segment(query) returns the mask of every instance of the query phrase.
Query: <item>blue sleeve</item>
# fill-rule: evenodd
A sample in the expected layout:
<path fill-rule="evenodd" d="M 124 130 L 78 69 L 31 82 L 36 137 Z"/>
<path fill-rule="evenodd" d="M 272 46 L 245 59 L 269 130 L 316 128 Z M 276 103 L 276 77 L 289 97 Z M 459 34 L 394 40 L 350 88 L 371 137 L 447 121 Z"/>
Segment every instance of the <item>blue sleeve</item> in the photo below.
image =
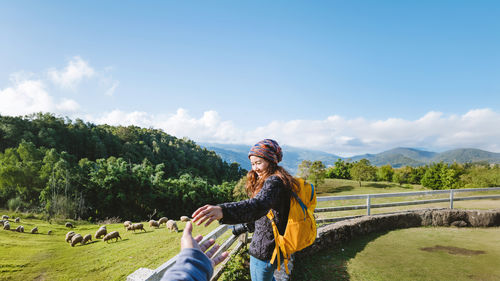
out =
<path fill-rule="evenodd" d="M 205 281 L 210 280 L 213 273 L 213 269 L 212 264 L 209 258 L 201 251 L 197 249 L 189 248 L 181 251 L 174 266 L 165 272 L 161 280 L 162 281 L 176 281 L 180 280 L 187 281 Z"/>

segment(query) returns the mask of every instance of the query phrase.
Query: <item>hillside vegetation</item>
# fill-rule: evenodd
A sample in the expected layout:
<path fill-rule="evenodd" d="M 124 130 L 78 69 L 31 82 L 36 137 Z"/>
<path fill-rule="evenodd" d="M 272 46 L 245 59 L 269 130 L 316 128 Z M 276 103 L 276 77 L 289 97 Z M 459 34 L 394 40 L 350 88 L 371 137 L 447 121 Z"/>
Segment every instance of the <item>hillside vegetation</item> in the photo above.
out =
<path fill-rule="evenodd" d="M 221 159 L 216 153 L 200 147 L 190 140 L 176 138 L 158 130 L 135 127 L 96 125 L 78 120 L 74 121 L 41 113 L 23 117 L 0 116 L 0 206 L 5 208 L 43 212 L 49 217 L 65 217 L 95 220 L 111 217 L 124 217 L 131 219 L 140 220 L 156 212 L 159 216 L 176 217 L 190 213 L 198 207 L 207 203 L 218 203 L 231 200 L 231 192 L 235 183 L 247 172 L 235 163 L 229 164 Z"/>

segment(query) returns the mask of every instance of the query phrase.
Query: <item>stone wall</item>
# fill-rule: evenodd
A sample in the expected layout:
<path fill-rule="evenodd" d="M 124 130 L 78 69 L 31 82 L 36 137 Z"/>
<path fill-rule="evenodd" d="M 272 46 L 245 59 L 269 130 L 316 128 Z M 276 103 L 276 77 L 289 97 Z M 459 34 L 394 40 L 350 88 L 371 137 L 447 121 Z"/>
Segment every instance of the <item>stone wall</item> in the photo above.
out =
<path fill-rule="evenodd" d="M 485 227 L 500 226 L 500 209 L 496 210 L 469 210 L 447 209 L 423 209 L 418 210 L 368 216 L 342 221 L 327 225 L 318 228 L 318 235 L 316 241 L 309 247 L 295 254 L 295 258 L 296 262 L 316 253 L 325 248 L 333 248 L 338 247 L 354 238 L 376 232 L 381 232 L 404 228 L 427 226 L 445 226 L 468 227 Z"/>

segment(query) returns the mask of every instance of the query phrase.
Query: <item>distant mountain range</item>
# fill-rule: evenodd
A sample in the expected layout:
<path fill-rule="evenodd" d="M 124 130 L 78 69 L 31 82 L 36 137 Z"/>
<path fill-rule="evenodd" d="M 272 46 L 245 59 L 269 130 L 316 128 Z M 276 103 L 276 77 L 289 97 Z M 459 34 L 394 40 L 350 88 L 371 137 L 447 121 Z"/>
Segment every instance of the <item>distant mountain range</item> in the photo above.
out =
<path fill-rule="evenodd" d="M 484 162 L 500 164 L 500 153 L 490 152 L 478 149 L 468 148 L 451 150 L 439 153 L 411 148 L 398 147 L 393 149 L 376 154 L 367 154 L 350 157 L 342 157 L 321 151 L 311 150 L 287 146 L 283 146 L 284 157 L 281 165 L 293 174 L 296 173 L 298 165 L 304 160 L 309 160 L 311 161 L 320 160 L 327 166 L 333 165 L 336 160 L 340 158 L 345 161 L 354 162 L 364 158 L 369 160 L 372 165 L 379 166 L 389 164 L 395 168 L 406 166 L 422 166 L 434 162 L 456 163 Z M 248 145 L 222 144 L 214 143 L 197 143 L 201 146 L 214 151 L 224 160 L 229 163 L 236 162 L 240 164 L 243 168 L 250 170 L 250 164 L 247 156 L 250 146 Z"/>

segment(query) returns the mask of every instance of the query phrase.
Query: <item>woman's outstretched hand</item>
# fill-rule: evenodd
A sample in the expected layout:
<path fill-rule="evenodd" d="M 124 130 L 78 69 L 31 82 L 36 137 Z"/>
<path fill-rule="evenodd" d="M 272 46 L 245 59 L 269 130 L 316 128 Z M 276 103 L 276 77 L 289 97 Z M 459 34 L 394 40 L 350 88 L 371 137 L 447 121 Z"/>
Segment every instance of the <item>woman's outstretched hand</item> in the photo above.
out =
<path fill-rule="evenodd" d="M 205 206 L 199 208 L 192 214 L 193 222 L 194 222 L 198 225 L 202 224 L 203 222 L 207 221 L 205 225 L 206 226 L 207 226 L 213 222 L 214 220 L 218 220 L 223 218 L 223 214 L 222 209 L 220 206 L 209 205 L 205 205 Z"/>
<path fill-rule="evenodd" d="M 187 222 L 185 226 L 181 240 L 181 249 L 192 248 L 198 249 L 205 253 L 205 255 L 211 260 L 213 268 L 214 267 L 228 257 L 228 252 L 226 251 L 216 257 L 212 258 L 215 253 L 216 253 L 220 246 L 218 244 L 214 244 L 216 240 L 210 239 L 201 245 L 197 244 L 202 240 L 203 236 L 199 235 L 193 239 L 192 232 L 193 227 L 191 222 Z M 209 250 L 207 251 L 213 244 L 214 246 Z"/>

